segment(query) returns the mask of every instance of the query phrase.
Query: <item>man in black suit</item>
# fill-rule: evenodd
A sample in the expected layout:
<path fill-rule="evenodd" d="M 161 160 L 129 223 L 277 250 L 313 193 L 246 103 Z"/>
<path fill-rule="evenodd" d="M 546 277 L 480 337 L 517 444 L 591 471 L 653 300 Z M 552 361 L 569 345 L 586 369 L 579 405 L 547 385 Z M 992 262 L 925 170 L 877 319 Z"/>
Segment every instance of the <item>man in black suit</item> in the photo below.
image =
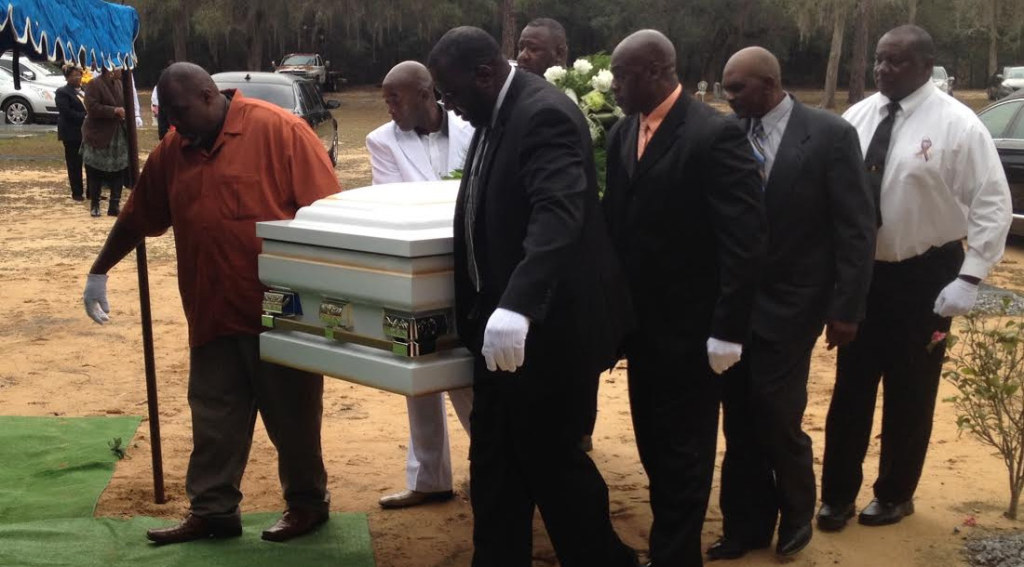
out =
<path fill-rule="evenodd" d="M 68 65 L 63 70 L 67 84 L 57 89 L 55 93 L 55 103 L 58 109 L 58 118 L 57 122 L 58 138 L 63 144 L 65 149 L 65 158 L 72 198 L 77 201 L 84 201 L 84 189 L 82 168 L 83 164 L 80 152 L 82 140 L 82 127 L 86 114 L 83 102 L 81 88 L 82 70 L 72 65 Z"/>
<path fill-rule="evenodd" d="M 707 551 L 710 559 L 731 559 L 770 544 L 778 521 L 777 555 L 794 556 L 810 542 L 816 497 L 811 440 L 800 427 L 807 401 L 807 381 L 813 347 L 824 325 L 829 349 L 852 342 L 863 315 L 873 260 L 877 224 L 875 200 L 865 178 L 859 140 L 855 129 L 834 113 L 806 107 L 783 91 L 779 61 L 765 49 L 753 46 L 735 53 L 725 65 L 722 84 L 729 104 L 740 118 L 763 174 L 765 205 L 770 232 L 765 264 L 754 303 L 750 334 L 740 362 L 724 376 L 723 404 L 726 451 L 722 467 L 720 502 L 722 508 L 724 536 Z"/>
<path fill-rule="evenodd" d="M 537 76 L 512 70 L 493 38 L 478 28 L 462 27 L 448 31 L 432 50 L 427 62 L 445 104 L 477 128 L 468 153 L 454 218 L 454 238 L 456 317 L 460 339 L 476 357 L 470 448 L 472 505 L 474 514 L 474 567 L 530 566 L 532 559 L 532 519 L 535 505 L 540 511 L 560 562 L 564 566 L 633 566 L 637 557 L 616 535 L 610 523 L 607 487 L 594 464 L 579 446 L 579 425 L 586 380 L 615 363 L 621 338 L 631 321 L 627 292 L 611 250 L 600 211 L 589 129 L 580 111 L 562 92 Z"/>
<path fill-rule="evenodd" d="M 608 184 L 603 202 L 613 240 L 629 282 L 637 319 L 637 329 L 626 341 L 631 409 L 639 454 L 649 478 L 653 519 L 649 551 L 654 567 L 690 567 L 702 565 L 701 532 L 711 488 L 716 449 L 722 372 L 738 361 L 749 332 L 750 311 L 767 233 L 760 180 L 749 144 L 738 124 L 683 93 L 677 77 L 674 45 L 655 30 L 641 30 L 623 40 L 612 53 L 613 90 L 618 103 L 628 115 L 610 131 L 607 157 Z"/>

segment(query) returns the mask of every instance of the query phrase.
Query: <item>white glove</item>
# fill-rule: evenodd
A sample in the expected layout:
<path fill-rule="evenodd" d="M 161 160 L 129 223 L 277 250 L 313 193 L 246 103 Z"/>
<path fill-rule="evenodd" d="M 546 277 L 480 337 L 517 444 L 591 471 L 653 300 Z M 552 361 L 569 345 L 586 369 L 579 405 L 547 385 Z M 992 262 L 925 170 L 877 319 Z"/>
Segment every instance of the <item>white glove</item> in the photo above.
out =
<path fill-rule="evenodd" d="M 88 274 L 83 297 L 84 304 L 87 315 L 98 324 L 103 324 L 109 321 L 109 315 L 110 310 L 107 298 L 106 284 L 108 276 L 105 274 Z"/>
<path fill-rule="evenodd" d="M 973 308 L 978 296 L 978 285 L 966 281 L 958 277 L 946 286 L 939 294 L 934 305 L 934 312 L 943 317 L 949 317 L 965 315 Z"/>
<path fill-rule="evenodd" d="M 490 317 L 485 328 L 482 352 L 488 370 L 493 372 L 499 369 L 504 371 L 513 372 L 523 364 L 525 356 L 525 342 L 530 323 L 528 319 L 520 314 L 503 308 L 497 308 Z"/>
<path fill-rule="evenodd" d="M 136 123 L 136 127 L 139 128 L 143 127 L 143 120 L 140 116 L 136 116 L 135 119 Z"/>
<path fill-rule="evenodd" d="M 707 341 L 707 348 L 709 363 L 713 371 L 717 374 L 722 374 L 740 360 L 742 353 L 742 345 L 710 337 Z"/>

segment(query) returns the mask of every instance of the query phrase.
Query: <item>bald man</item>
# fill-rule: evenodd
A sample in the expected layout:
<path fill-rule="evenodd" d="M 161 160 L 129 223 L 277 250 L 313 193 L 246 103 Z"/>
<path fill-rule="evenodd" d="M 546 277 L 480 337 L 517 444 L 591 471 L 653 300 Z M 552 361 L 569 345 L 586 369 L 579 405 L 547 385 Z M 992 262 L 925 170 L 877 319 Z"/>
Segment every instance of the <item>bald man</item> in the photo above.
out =
<path fill-rule="evenodd" d="M 558 22 L 550 18 L 538 18 L 529 22 L 522 30 L 518 42 L 517 67 L 542 77 L 545 71 L 552 66 L 565 66 L 567 62 L 568 50 L 565 28 Z"/>
<path fill-rule="evenodd" d="M 829 349 L 851 342 L 863 317 L 872 264 L 876 227 L 876 203 L 866 182 L 857 131 L 835 114 L 805 106 L 783 90 L 779 61 L 768 50 L 754 46 L 735 53 L 724 67 L 722 84 L 726 99 L 740 120 L 761 173 L 770 238 L 764 267 L 755 297 L 749 338 L 745 342 L 742 360 L 724 376 L 723 404 L 726 450 L 722 468 L 720 500 L 725 535 L 706 552 L 711 559 L 731 559 L 770 544 L 778 524 L 777 554 L 786 558 L 800 552 L 811 540 L 816 493 L 811 440 L 802 429 L 812 349 L 824 326 Z"/>
<path fill-rule="evenodd" d="M 751 306 L 767 234 L 760 177 L 747 140 L 738 124 L 683 93 L 676 74 L 676 56 L 672 42 L 658 31 L 642 29 L 623 40 L 612 53 L 613 92 L 626 115 L 609 133 L 606 194 L 603 203 L 614 243 L 630 286 L 639 325 L 625 343 L 632 417 L 641 461 L 650 479 L 650 498 L 654 519 L 649 542 L 654 567 L 702 566 L 701 532 L 710 493 L 715 460 L 722 373 L 739 360 L 749 332 Z"/>
<path fill-rule="evenodd" d="M 425 66 L 415 60 L 398 63 L 386 76 L 382 86 L 382 95 L 392 120 L 371 132 L 366 138 L 366 145 L 370 154 L 373 184 L 439 180 L 462 168 L 475 129 L 452 112 L 446 112 L 436 100 L 433 79 Z M 379 504 L 385 508 L 400 508 L 450 499 L 453 495 L 450 451 L 443 393 L 407 398 L 410 430 L 406 471 L 406 490 L 380 498 Z M 471 387 L 448 392 L 449 398 L 460 422 L 468 434 L 472 395 Z"/>
<path fill-rule="evenodd" d="M 262 534 L 264 540 L 280 542 L 308 533 L 327 520 L 329 499 L 320 441 L 323 377 L 260 360 L 261 304 L 265 286 L 258 279 L 257 260 L 262 245 L 255 232 L 255 221 L 293 218 L 297 209 L 340 190 L 329 159 L 317 137 L 304 121 L 272 104 L 246 98 L 235 90 L 219 91 L 206 70 L 189 63 L 175 63 L 162 73 L 159 84 L 162 108 L 176 131 L 168 134 L 149 156 L 137 184 L 89 272 L 83 300 L 87 314 L 99 324 L 112 324 L 106 290 L 107 272 L 148 236 L 159 236 L 172 227 L 177 251 L 177 273 L 189 334 L 190 360 L 188 399 L 192 417 L 193 447 L 184 484 L 190 504 L 189 515 L 175 527 L 148 530 L 147 537 L 158 545 L 241 535 L 240 485 L 252 440 L 253 428 L 258 412 L 279 455 L 279 473 L 287 508 L 283 516 Z"/>

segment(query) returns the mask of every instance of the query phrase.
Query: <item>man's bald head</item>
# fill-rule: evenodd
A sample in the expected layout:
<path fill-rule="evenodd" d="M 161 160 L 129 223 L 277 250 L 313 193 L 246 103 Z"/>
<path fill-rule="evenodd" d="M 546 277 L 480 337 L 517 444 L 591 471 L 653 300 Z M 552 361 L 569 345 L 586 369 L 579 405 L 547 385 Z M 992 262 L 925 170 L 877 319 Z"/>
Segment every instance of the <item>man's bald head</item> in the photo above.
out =
<path fill-rule="evenodd" d="M 169 123 L 174 126 L 178 133 L 194 144 L 211 144 L 219 132 L 227 113 L 229 103 L 226 97 L 220 93 L 209 73 L 200 66 L 186 62 L 176 62 L 163 71 L 158 82 L 158 88 L 162 110 L 166 111 Z"/>
<path fill-rule="evenodd" d="M 929 33 L 922 28 L 912 25 L 903 25 L 890 30 L 880 38 L 876 48 L 874 71 L 876 85 L 883 95 L 894 101 L 902 100 L 930 81 L 934 62 L 934 43 Z"/>
<path fill-rule="evenodd" d="M 726 63 L 722 77 L 722 86 L 728 102 L 737 115 L 744 118 L 761 118 L 781 102 L 785 95 L 782 88 L 780 64 L 774 54 L 761 47 L 755 46 L 745 48 L 735 53 Z"/>
<path fill-rule="evenodd" d="M 427 67 L 417 61 L 403 61 L 392 68 L 386 76 L 382 84 L 382 95 L 391 116 L 397 126 L 403 131 L 414 130 L 421 132 L 436 131 L 440 126 L 441 113 L 435 97 L 434 81 Z"/>
<path fill-rule="evenodd" d="M 638 112 L 645 114 L 649 113 L 679 85 L 676 69 L 676 53 L 672 42 L 660 31 L 645 29 L 633 33 L 620 42 L 613 51 L 611 59 L 611 68 L 614 78 L 612 87 L 617 101 L 624 111 L 630 114 Z"/>
<path fill-rule="evenodd" d="M 421 63 L 409 60 L 401 62 L 394 66 L 385 77 L 383 83 L 384 88 L 390 86 L 395 88 L 419 90 L 423 89 L 428 90 L 433 90 L 433 80 L 427 67 Z"/>

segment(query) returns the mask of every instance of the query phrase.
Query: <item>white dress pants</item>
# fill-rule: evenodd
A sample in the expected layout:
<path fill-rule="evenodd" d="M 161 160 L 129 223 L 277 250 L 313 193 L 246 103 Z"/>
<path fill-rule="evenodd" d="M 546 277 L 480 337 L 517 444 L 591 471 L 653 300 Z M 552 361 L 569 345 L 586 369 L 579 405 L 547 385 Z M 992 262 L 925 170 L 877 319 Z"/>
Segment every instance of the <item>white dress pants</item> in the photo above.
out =
<path fill-rule="evenodd" d="M 410 427 L 410 441 L 408 446 L 407 467 L 407 488 L 419 492 L 438 492 L 452 490 L 453 485 L 449 442 L 444 397 L 444 392 L 413 397 L 407 397 L 407 404 Z M 472 408 L 473 392 L 471 387 L 448 391 L 448 396 L 459 420 L 468 434 L 470 429 L 469 415 Z"/>

